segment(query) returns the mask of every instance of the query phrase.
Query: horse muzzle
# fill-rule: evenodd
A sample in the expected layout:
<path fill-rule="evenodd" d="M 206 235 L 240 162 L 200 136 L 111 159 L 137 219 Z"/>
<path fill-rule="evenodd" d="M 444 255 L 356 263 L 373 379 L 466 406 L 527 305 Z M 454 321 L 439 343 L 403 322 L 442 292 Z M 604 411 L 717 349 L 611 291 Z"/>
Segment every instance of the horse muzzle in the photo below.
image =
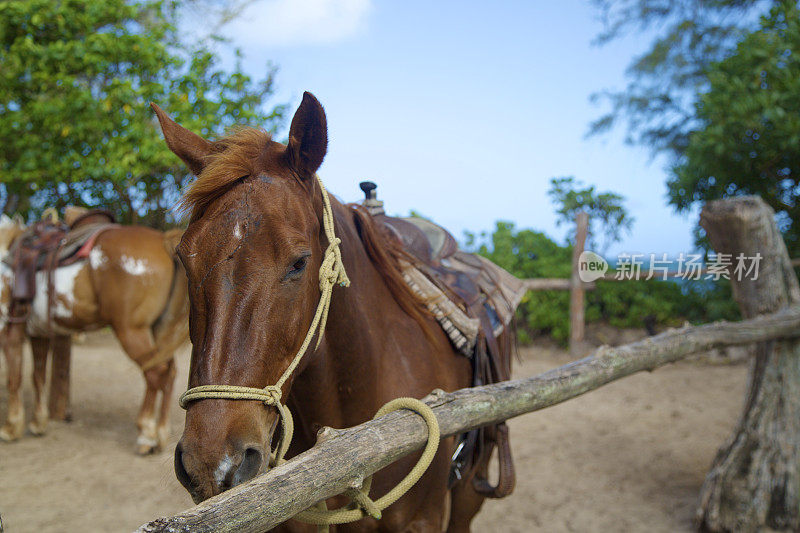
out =
<path fill-rule="evenodd" d="M 176 477 L 192 496 L 196 504 L 253 478 L 265 469 L 267 465 L 267 456 L 261 446 L 255 445 L 241 446 L 222 454 L 215 464 L 200 460 L 198 453 L 185 450 L 182 441 L 175 448 L 174 463 Z"/>
<path fill-rule="evenodd" d="M 278 420 L 275 412 L 256 402 L 226 402 L 222 400 L 206 400 L 192 405 L 188 411 L 184 433 L 175 450 L 174 465 L 176 477 L 197 502 L 207 499 L 253 478 L 267 469 L 270 457 L 270 442 Z"/>

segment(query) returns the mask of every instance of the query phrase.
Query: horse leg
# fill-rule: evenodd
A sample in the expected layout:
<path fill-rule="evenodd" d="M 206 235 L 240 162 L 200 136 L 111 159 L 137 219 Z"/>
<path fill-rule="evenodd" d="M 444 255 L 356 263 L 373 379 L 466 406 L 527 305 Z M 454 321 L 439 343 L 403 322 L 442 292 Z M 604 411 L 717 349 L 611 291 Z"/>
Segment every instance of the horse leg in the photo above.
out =
<path fill-rule="evenodd" d="M 428 468 L 427 474 L 417 483 L 427 485 L 423 504 L 411 522 L 403 531 L 411 533 L 438 533 L 445 531 L 452 512 L 452 498 L 446 486 L 450 468 L 452 452 L 454 445 L 453 438 L 448 438 L 441 441 L 439 450 Z"/>
<path fill-rule="evenodd" d="M 177 372 L 174 359 L 171 359 L 162 366 L 166 366 L 165 370 L 153 369 L 158 377 L 158 387 L 162 394 L 157 429 L 158 447 L 163 450 L 166 447 L 169 435 L 169 416 L 171 403 L 172 393 Z"/>
<path fill-rule="evenodd" d="M 7 336 L 5 349 L 8 377 L 8 410 L 6 422 L 0 431 L 0 440 L 7 441 L 17 440 L 22 436 L 24 429 L 24 412 L 21 395 L 22 367 L 22 352 L 25 333 L 25 323 L 8 323 L 7 328 Z"/>
<path fill-rule="evenodd" d="M 163 364 L 150 369 L 142 370 L 145 379 L 146 389 L 144 397 L 137 419 L 137 426 L 139 433 L 137 440 L 137 452 L 142 455 L 153 453 L 157 451 L 159 447 L 156 418 L 154 414 L 161 375 L 165 372 L 167 365 Z M 152 359 L 156 352 L 156 348 L 151 330 L 147 327 L 132 328 L 132 327 L 113 327 L 117 337 L 128 356 L 142 368 Z"/>
<path fill-rule="evenodd" d="M 471 522 L 480 509 L 484 501 L 485 497 L 476 491 L 473 486 L 471 477 L 455 484 L 451 491 L 451 502 L 452 502 L 450 519 L 447 529 L 447 533 L 469 533 L 471 529 Z M 488 459 L 483 464 L 478 467 L 478 472 L 482 477 L 486 478 L 488 467 Z"/>
<path fill-rule="evenodd" d="M 363 531 L 385 531 L 409 533 L 440 533 L 445 530 L 451 503 L 447 488 L 447 482 L 453 445 L 453 438 L 446 438 L 441 441 L 440 447 L 422 478 L 396 503 L 385 510 L 379 524 L 369 519 L 365 520 Z M 374 498 L 389 491 L 418 460 L 421 452 L 406 457 L 391 465 L 390 469 L 394 470 L 388 478 L 376 479 L 370 494 Z"/>
<path fill-rule="evenodd" d="M 71 354 L 71 337 L 58 335 L 54 338 L 52 350 L 51 375 L 50 385 L 49 408 L 49 412 L 51 420 L 70 421 L 72 417 L 70 407 L 70 376 Z"/>
<path fill-rule="evenodd" d="M 40 436 L 44 434 L 46 430 L 48 419 L 48 406 L 46 384 L 47 361 L 50 343 L 48 338 L 36 337 L 31 337 L 30 339 L 33 358 L 33 382 L 35 394 L 35 406 L 33 419 L 28 426 L 31 433 L 35 435 Z"/>

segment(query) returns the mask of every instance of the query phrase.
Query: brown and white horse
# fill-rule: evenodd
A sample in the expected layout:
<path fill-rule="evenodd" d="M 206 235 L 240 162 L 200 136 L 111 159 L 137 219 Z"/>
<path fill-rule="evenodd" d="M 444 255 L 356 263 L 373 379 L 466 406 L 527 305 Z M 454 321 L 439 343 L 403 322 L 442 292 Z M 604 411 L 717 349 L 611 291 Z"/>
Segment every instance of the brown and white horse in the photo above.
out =
<path fill-rule="evenodd" d="M 323 107 L 307 92 L 291 123 L 288 146 L 272 141 L 266 132 L 246 128 L 218 141 L 209 142 L 172 121 L 161 109 L 154 105 L 168 145 L 198 177 L 182 202 L 192 215 L 178 251 L 189 277 L 191 358 L 189 386 L 229 385 L 259 388 L 275 384 L 303 342 L 320 298 L 319 267 L 329 242 L 323 229 L 323 194 L 314 176 L 327 152 L 327 126 Z M 422 397 L 436 387 L 449 391 L 470 385 L 471 371 L 469 360 L 455 352 L 447 337 L 402 280 L 398 245 L 384 237 L 368 216 L 331 198 L 336 235 L 341 239 L 341 255 L 352 286 L 334 289 L 327 324 L 318 347 L 312 346 L 282 388 L 282 395 L 295 417 L 296 428 L 289 457 L 311 447 L 321 426 L 348 427 L 367 421 L 387 401 L 402 396 Z M 277 419 L 276 411 L 255 400 L 203 399 L 188 403 L 184 434 L 175 451 L 176 476 L 198 502 L 264 472 Z M 387 509 L 381 522 L 368 518 L 350 525 L 337 526 L 339 531 L 467 531 L 484 498 L 467 482 L 460 482 L 448 491 L 448 475 L 454 442 L 445 438 L 425 475 L 405 496 Z M 375 474 L 371 495 L 383 495 L 409 471 L 419 456 L 410 456 Z M 290 521 L 281 530 L 314 530 L 309 526 Z M 339 498 L 328 503 L 341 506 Z"/>
<path fill-rule="evenodd" d="M 49 417 L 45 389 L 47 358 L 51 338 L 57 344 L 73 334 L 110 325 L 129 357 L 141 367 L 146 381 L 146 392 L 137 420 L 138 429 L 137 452 L 144 454 L 158 450 L 166 444 L 169 408 L 176 371 L 172 353 L 188 338 L 188 306 L 186 277 L 173 252 L 182 232 L 174 230 L 166 233 L 139 226 L 115 226 L 104 230 L 98 235 L 88 258 L 56 269 L 53 274 L 53 306 L 49 305 L 47 276 L 39 271 L 35 297 L 23 312 L 28 314 L 25 324 L 8 321 L 9 292 L 13 279 L 12 269 L 0 262 L 0 329 L 5 328 L 5 350 L 8 378 L 8 410 L 6 422 L 0 430 L 0 439 L 10 442 L 23 436 L 25 419 L 21 396 L 22 345 L 26 336 L 30 337 L 34 361 L 35 412 L 29 428 L 33 434 L 44 434 Z M 0 238 L 15 231 L 9 225 L 6 232 L 0 226 Z M 162 397 L 158 417 L 156 411 L 159 391 Z"/>

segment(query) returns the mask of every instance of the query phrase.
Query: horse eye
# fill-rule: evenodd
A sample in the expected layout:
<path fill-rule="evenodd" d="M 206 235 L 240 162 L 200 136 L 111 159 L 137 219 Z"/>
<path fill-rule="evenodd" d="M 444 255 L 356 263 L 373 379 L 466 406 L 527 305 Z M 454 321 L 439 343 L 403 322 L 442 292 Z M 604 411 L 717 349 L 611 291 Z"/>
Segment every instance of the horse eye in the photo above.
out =
<path fill-rule="evenodd" d="M 307 254 L 297 259 L 291 266 L 284 278 L 286 280 L 293 279 L 297 279 L 302 274 L 307 264 L 308 258 Z"/>
<path fill-rule="evenodd" d="M 303 270 L 306 266 L 307 262 L 307 257 L 305 256 L 300 258 L 292 265 L 292 270 L 295 272 L 299 272 Z"/>

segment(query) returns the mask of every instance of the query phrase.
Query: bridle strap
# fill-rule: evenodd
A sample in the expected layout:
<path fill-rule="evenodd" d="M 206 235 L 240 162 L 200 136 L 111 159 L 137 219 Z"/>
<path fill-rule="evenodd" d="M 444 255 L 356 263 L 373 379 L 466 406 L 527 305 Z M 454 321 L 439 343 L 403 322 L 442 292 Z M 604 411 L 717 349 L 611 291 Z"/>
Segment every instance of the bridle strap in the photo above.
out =
<path fill-rule="evenodd" d="M 192 388 L 183 393 L 179 399 L 180 406 L 185 410 L 190 402 L 206 399 L 216 399 L 260 401 L 266 406 L 274 406 L 278 411 L 282 426 L 282 437 L 277 449 L 271 456 L 270 464 L 278 464 L 282 462 L 291 440 L 293 431 L 293 420 L 288 408 L 281 402 L 282 387 L 296 368 L 307 350 L 314 335 L 319 332 L 315 348 L 319 346 L 326 324 L 333 288 L 335 284 L 345 287 L 351 285 L 343 264 L 339 245 L 341 241 L 335 234 L 333 213 L 328 194 L 320 178 L 316 176 L 322 194 L 323 208 L 322 218 L 323 228 L 329 244 L 325 251 L 319 273 L 320 299 L 312 322 L 301 346 L 289 365 L 275 384 L 262 388 L 258 388 L 230 385 L 204 385 Z"/>

